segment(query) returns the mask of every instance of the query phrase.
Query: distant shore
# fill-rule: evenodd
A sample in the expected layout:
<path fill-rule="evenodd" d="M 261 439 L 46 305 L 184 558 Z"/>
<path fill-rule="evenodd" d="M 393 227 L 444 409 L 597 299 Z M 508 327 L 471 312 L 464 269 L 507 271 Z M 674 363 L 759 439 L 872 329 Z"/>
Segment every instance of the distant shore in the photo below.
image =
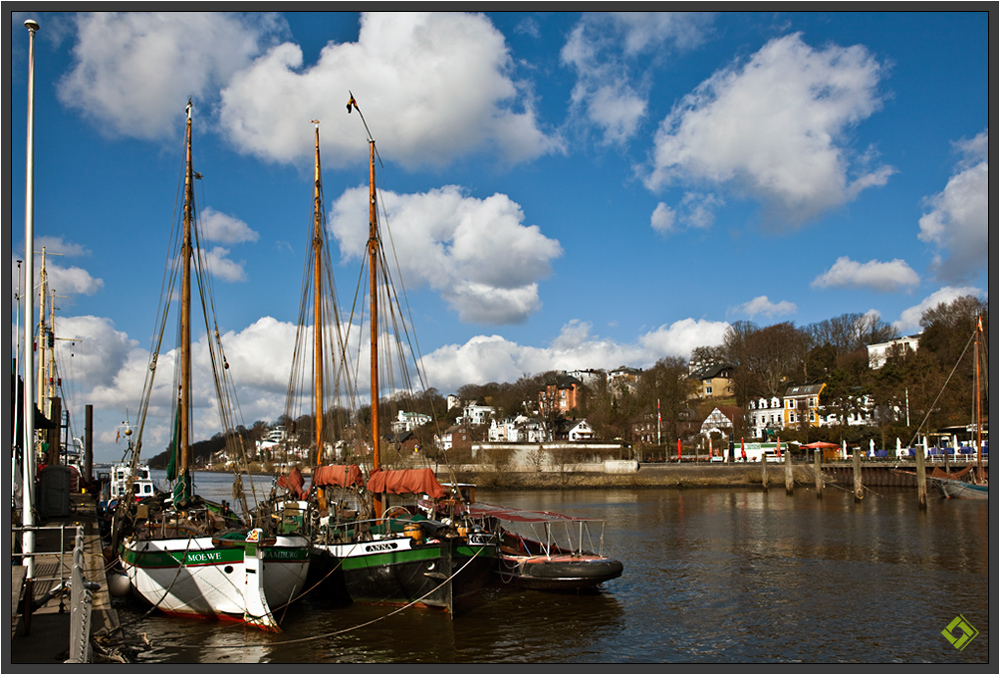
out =
<path fill-rule="evenodd" d="M 567 465 L 557 470 L 550 468 L 543 470 L 514 467 L 502 470 L 484 466 L 464 465 L 452 469 L 444 465 L 430 465 L 441 483 L 457 482 L 474 484 L 484 489 L 531 490 L 605 488 L 687 488 L 764 487 L 765 475 L 768 488 L 785 487 L 785 467 L 783 463 L 766 462 L 766 468 L 759 463 L 693 463 L 687 463 L 637 463 L 632 471 L 612 472 L 597 470 L 600 465 Z M 915 463 L 911 461 L 866 461 L 862 464 L 862 483 L 868 486 L 916 487 Z M 850 462 L 824 463 L 821 468 L 824 484 L 850 485 L 853 481 L 853 468 Z M 815 487 L 816 479 L 814 464 L 794 463 L 792 467 L 792 479 L 795 487 Z M 967 465 L 952 463 L 950 468 L 955 471 Z M 307 479 L 312 470 L 306 467 L 301 470 Z M 254 474 L 270 475 L 261 470 Z M 932 465 L 945 468 L 941 462 Z"/>

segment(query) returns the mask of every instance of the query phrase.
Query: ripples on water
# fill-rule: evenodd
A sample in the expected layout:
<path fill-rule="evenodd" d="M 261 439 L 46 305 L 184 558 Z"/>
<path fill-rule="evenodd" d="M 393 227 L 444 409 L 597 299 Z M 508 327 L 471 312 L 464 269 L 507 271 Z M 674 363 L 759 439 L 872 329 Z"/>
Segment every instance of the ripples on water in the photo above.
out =
<path fill-rule="evenodd" d="M 595 595 L 562 595 L 529 591 L 505 593 L 454 620 L 438 611 L 357 605 L 332 609 L 313 594 L 289 609 L 282 622 L 283 634 L 266 634 L 231 623 L 198 621 L 142 614 L 143 608 L 130 599 L 118 603 L 122 621 L 147 635 L 155 647 L 141 656 L 145 662 L 182 663 L 666 663 L 802 662 L 807 663 L 987 663 L 989 659 L 989 504 L 930 497 L 927 510 L 918 509 L 915 489 L 882 489 L 856 504 L 851 493 L 828 487 L 820 500 L 812 489 L 799 488 L 789 497 L 782 488 L 766 491 L 733 489 L 591 490 L 479 493 L 481 500 L 535 510 L 550 510 L 607 520 L 603 552 L 624 562 L 624 574 Z M 942 630 L 960 613 L 981 633 L 960 652 L 942 636 Z M 230 499 L 228 477 L 201 475 L 197 490 L 207 498 Z"/>

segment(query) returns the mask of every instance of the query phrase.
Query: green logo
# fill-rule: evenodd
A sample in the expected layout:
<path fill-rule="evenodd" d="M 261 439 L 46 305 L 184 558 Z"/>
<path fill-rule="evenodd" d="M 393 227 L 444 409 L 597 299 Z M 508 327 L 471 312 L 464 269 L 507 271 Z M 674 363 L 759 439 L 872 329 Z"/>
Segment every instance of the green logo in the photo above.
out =
<path fill-rule="evenodd" d="M 974 639 L 978 636 L 979 632 L 964 616 L 958 614 L 941 633 L 956 649 L 962 650 Z"/>

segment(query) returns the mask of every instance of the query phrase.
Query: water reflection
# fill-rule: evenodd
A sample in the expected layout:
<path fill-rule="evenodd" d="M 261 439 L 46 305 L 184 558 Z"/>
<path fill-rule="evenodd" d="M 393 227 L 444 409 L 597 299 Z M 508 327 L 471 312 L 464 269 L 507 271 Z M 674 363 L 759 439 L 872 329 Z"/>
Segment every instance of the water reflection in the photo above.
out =
<path fill-rule="evenodd" d="M 914 489 L 884 489 L 856 504 L 851 492 L 828 488 L 819 500 L 811 488 L 787 496 L 783 486 L 766 491 L 741 489 L 669 490 L 580 490 L 494 493 L 479 490 L 481 500 L 523 508 L 557 511 L 607 520 L 603 552 L 624 562 L 625 572 L 595 595 L 556 595 L 532 591 L 508 592 L 454 619 L 439 611 L 356 605 L 332 608 L 313 595 L 289 609 L 279 636 L 227 625 L 151 616 L 137 621 L 157 648 L 145 654 L 147 661 L 233 663 L 512 663 L 815 662 L 986 663 L 989 655 L 989 504 L 932 499 L 925 511 L 918 508 Z M 962 613 L 981 633 L 960 652 L 941 636 L 942 629 Z"/>

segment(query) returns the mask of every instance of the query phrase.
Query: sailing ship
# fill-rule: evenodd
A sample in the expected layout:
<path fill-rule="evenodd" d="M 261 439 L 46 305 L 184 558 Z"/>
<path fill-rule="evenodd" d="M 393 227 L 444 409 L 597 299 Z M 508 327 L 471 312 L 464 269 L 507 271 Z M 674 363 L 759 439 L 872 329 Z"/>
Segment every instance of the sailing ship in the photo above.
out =
<path fill-rule="evenodd" d="M 333 445 L 323 421 L 332 416 L 325 403 L 325 382 L 332 374 L 336 384 L 351 390 L 350 367 L 329 365 L 323 355 L 337 353 L 346 361 L 348 340 L 338 325 L 324 326 L 328 315 L 334 323 L 340 313 L 323 309 L 335 300 L 332 293 L 323 293 L 324 283 L 332 292 L 332 279 L 320 269 L 330 260 L 325 251 L 318 123 L 317 122 L 313 204 L 311 274 L 305 274 L 312 291 L 303 291 L 303 305 L 313 303 L 313 445 L 316 454 L 311 488 L 301 488 L 301 478 L 291 474 L 284 483 L 294 499 L 307 498 L 318 516 L 312 530 L 313 571 L 332 601 L 407 605 L 411 604 L 442 608 L 452 613 L 462 610 L 485 588 L 490 579 L 496 551 L 495 540 L 486 533 L 472 534 L 456 520 L 440 521 L 430 519 L 399 503 L 387 509 L 386 494 L 419 496 L 429 492 L 441 499 L 449 497 L 430 469 L 387 470 L 382 466 L 379 415 L 380 389 L 379 354 L 380 317 L 379 296 L 391 297 L 391 292 L 379 285 L 379 273 L 384 262 L 378 223 L 375 178 L 375 142 L 369 133 L 369 192 L 368 289 L 370 331 L 368 338 L 371 380 L 370 435 L 355 429 L 350 447 L 362 455 L 372 453 L 367 480 L 358 464 L 327 464 L 324 449 Z M 352 94 L 348 109 L 360 110 Z M 385 285 L 389 274 L 382 274 Z M 305 319 L 305 307 L 299 317 Z"/>
<path fill-rule="evenodd" d="M 300 534 L 286 534 L 269 521 L 248 526 L 225 505 L 203 499 L 195 493 L 190 449 L 192 391 L 191 384 L 191 316 L 192 264 L 196 269 L 201 295 L 207 298 L 206 271 L 201 267 L 202 257 L 194 251 L 197 242 L 193 182 L 197 176 L 192 167 L 192 106 L 189 100 L 186 112 L 184 198 L 180 246 L 180 287 L 178 386 L 168 479 L 174 482 L 172 490 L 139 500 L 120 500 L 116 509 L 112 545 L 133 589 L 155 607 L 169 614 L 236 620 L 268 631 L 280 631 L 275 610 L 295 599 L 304 584 L 310 563 L 308 539 Z M 210 349 L 223 426 L 232 430 L 231 413 L 225 407 L 232 386 L 217 330 L 208 328 L 210 303 L 205 301 L 206 330 L 217 338 Z M 143 395 L 137 437 L 131 460 L 130 475 L 138 475 L 142 438 L 153 387 L 158 352 L 166 322 L 170 301 L 164 303 Z M 242 494 L 242 480 L 237 474 L 233 492 Z M 239 436 L 228 432 L 225 437 L 235 444 Z M 165 298 L 169 299 L 174 288 L 167 288 Z M 244 513 L 248 512 L 243 496 Z"/>
<path fill-rule="evenodd" d="M 977 442 L 977 462 L 974 472 L 971 465 L 958 473 L 948 473 L 936 468 L 928 477 L 934 480 L 942 494 L 946 498 L 989 500 L 989 488 L 983 465 L 983 427 L 981 373 L 981 352 L 981 344 L 983 329 L 981 316 L 978 316 L 975 331 L 975 365 L 976 417 L 975 426 Z"/>

